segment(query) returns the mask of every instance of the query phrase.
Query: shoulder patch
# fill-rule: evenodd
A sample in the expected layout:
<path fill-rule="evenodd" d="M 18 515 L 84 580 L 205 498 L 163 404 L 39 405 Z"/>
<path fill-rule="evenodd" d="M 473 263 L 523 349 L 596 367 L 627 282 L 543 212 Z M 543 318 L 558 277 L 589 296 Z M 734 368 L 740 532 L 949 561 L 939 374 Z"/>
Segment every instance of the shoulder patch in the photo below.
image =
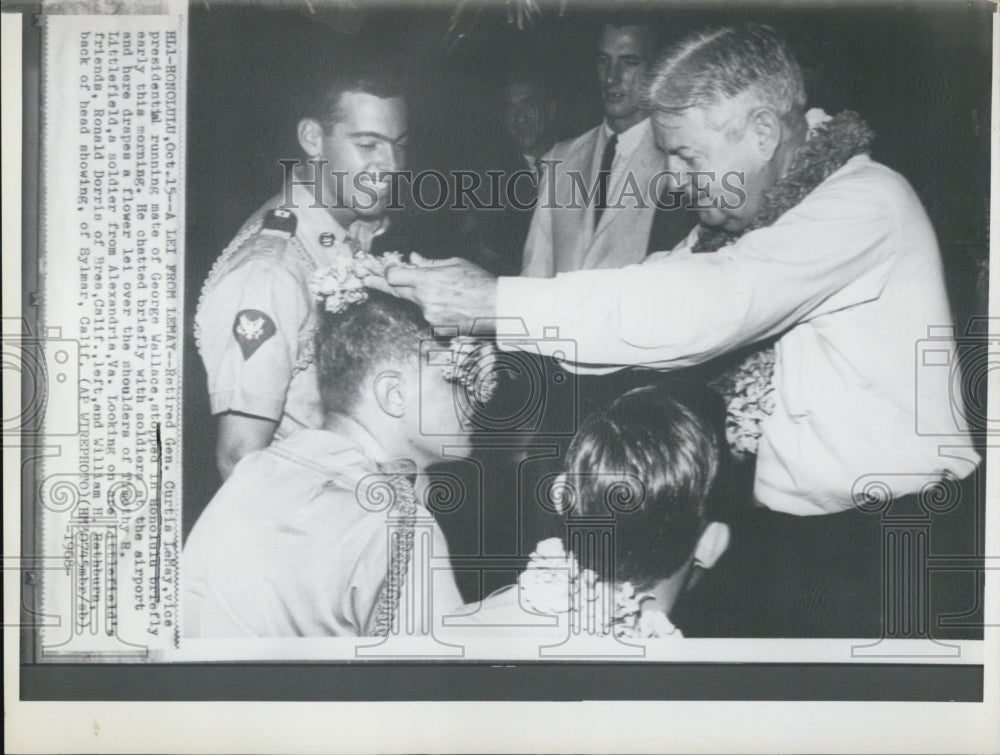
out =
<path fill-rule="evenodd" d="M 237 313 L 233 326 L 233 333 L 245 360 L 249 359 L 262 344 L 277 333 L 275 324 L 271 317 L 265 313 L 254 309 L 246 309 Z"/>
<path fill-rule="evenodd" d="M 297 226 L 297 219 L 294 213 L 289 210 L 279 209 L 272 209 L 267 211 L 264 215 L 262 224 L 261 233 L 267 233 L 271 235 L 278 235 L 284 238 L 291 238 L 295 233 Z"/>

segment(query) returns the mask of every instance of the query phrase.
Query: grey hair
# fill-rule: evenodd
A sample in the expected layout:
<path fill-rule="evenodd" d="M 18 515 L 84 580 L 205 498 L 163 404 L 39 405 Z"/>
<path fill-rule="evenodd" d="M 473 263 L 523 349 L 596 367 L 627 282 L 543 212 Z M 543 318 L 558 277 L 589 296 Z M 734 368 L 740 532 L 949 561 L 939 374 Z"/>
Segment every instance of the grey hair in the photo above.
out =
<path fill-rule="evenodd" d="M 747 24 L 737 27 L 724 27 L 693 34 L 675 45 L 656 61 L 645 80 L 643 95 L 646 107 L 653 111 L 676 113 L 693 107 L 708 108 L 733 99 L 746 100 L 748 107 L 769 106 L 781 117 L 804 112 L 806 103 L 805 89 L 802 71 L 789 46 L 771 27 L 757 24 Z"/>

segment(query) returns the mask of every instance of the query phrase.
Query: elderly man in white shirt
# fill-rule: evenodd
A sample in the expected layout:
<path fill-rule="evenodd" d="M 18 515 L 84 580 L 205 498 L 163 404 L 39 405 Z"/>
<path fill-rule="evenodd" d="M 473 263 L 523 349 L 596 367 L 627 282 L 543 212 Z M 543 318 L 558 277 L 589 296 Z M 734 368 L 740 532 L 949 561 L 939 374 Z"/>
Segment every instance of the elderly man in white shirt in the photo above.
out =
<path fill-rule="evenodd" d="M 759 418 L 754 498 L 762 517 L 750 530 L 758 541 L 756 578 L 771 601 L 778 623 L 760 633 L 877 635 L 882 630 L 879 517 L 864 514 L 866 481 L 877 477 L 896 500 L 920 493 L 929 482 L 969 476 L 977 462 L 947 369 L 917 375 L 919 343 L 951 322 L 937 240 L 922 205 L 904 178 L 864 154 L 870 134 L 856 115 L 844 113 L 828 122 L 806 110 L 801 71 L 785 44 L 770 28 L 751 25 L 704 32 L 682 41 L 655 67 L 648 89 L 657 144 L 698 202 L 699 226 L 675 252 L 621 269 L 574 272 L 550 279 L 492 278 L 460 260 L 437 261 L 415 269 L 395 268 L 387 278 L 398 294 L 419 302 L 431 323 L 469 326 L 492 319 L 502 337 L 507 323 L 515 322 L 531 337 L 530 348 L 546 351 L 545 329 L 576 342 L 578 370 L 637 365 L 667 370 L 698 364 L 762 341 L 774 340 L 773 374 L 765 383 L 770 405 Z M 942 428 L 949 445 L 970 447 L 962 453 L 940 453 L 941 436 L 917 432 L 919 426 Z M 817 618 L 798 621 L 795 615 L 832 596 Z M 832 625 L 845 610 L 852 614 L 840 628 Z M 945 337 L 936 348 L 954 347 Z"/>

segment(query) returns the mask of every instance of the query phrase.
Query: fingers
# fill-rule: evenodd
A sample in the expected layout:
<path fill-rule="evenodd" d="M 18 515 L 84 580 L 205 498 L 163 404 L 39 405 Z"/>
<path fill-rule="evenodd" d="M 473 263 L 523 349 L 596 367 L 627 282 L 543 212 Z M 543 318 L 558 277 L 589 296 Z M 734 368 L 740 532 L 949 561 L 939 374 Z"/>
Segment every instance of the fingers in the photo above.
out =
<path fill-rule="evenodd" d="M 414 251 L 409 254 L 409 262 L 414 265 L 421 266 L 427 266 L 430 261 L 417 252 Z"/>
<path fill-rule="evenodd" d="M 427 276 L 427 272 L 419 268 L 411 268 L 399 266 L 391 266 L 386 268 L 385 273 L 385 281 L 392 287 L 414 287 Z"/>
<path fill-rule="evenodd" d="M 440 267 L 454 265 L 460 259 L 455 257 L 444 259 L 431 259 L 423 256 L 416 252 L 411 252 L 410 257 L 410 262 L 419 267 Z"/>
<path fill-rule="evenodd" d="M 395 287 L 389 283 L 386 279 L 380 276 L 370 275 L 363 278 L 363 283 L 365 287 L 420 304 L 415 295 L 415 290 L 410 287 Z"/>
<path fill-rule="evenodd" d="M 380 291 L 387 294 L 393 295 L 397 295 L 397 293 L 382 276 L 372 275 L 368 275 L 363 278 L 363 285 L 367 288 Z"/>

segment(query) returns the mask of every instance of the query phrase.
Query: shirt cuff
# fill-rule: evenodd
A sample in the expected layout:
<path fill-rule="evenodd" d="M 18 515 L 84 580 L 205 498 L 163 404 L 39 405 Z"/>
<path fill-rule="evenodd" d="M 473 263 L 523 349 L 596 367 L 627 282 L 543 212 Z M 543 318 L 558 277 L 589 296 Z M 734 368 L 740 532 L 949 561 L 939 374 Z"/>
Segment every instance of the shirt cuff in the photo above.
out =
<path fill-rule="evenodd" d="M 255 394 L 249 394 L 232 391 L 225 392 L 214 392 L 210 394 L 210 410 L 213 415 L 229 412 L 235 412 L 262 418 L 280 423 L 283 413 L 284 400 Z"/>

